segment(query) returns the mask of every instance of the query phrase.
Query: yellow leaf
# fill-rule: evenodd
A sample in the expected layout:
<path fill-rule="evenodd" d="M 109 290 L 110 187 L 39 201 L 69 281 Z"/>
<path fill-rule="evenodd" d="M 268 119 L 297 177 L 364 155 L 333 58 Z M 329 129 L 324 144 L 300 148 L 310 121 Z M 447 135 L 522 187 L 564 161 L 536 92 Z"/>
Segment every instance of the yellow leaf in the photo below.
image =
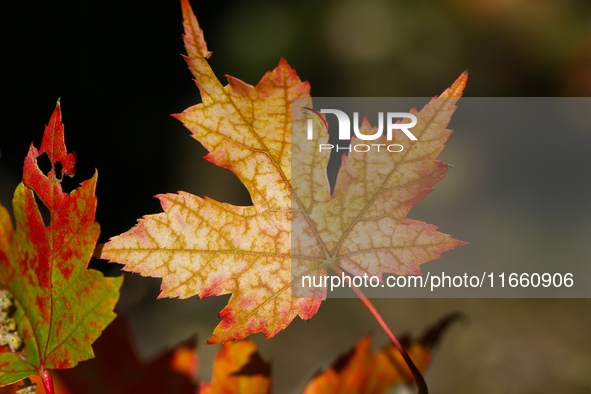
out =
<path fill-rule="evenodd" d="M 326 172 L 327 157 L 302 163 L 293 163 L 291 104 L 291 98 L 309 98 L 310 88 L 283 59 L 273 71 L 267 73 L 255 87 L 229 76 L 225 87 L 219 82 L 206 60 L 210 55 L 201 30 L 187 0 L 182 0 L 187 60 L 201 94 L 202 102 L 176 115 L 209 152 L 206 159 L 233 172 L 248 189 L 253 206 L 239 207 L 185 193 L 158 195 L 164 212 L 143 217 L 135 228 L 110 240 L 103 249 L 100 257 L 124 264 L 125 270 L 163 279 L 160 297 L 207 297 L 213 295 L 232 294 L 229 303 L 220 313 L 221 321 L 208 343 L 216 343 L 242 339 L 253 333 L 263 332 L 266 338 L 270 338 L 289 325 L 296 315 L 308 320 L 315 314 L 326 295 L 326 288 L 314 288 L 303 298 L 292 298 L 292 256 L 299 261 L 303 272 L 326 276 L 329 266 L 336 263 L 353 274 L 418 273 L 420 264 L 439 257 L 441 253 L 463 243 L 437 231 L 435 226 L 405 218 L 411 207 L 428 193 L 432 185 L 442 178 L 447 166 L 435 160 L 451 131 L 445 129 L 458 98 L 433 102 L 416 114 L 419 119 L 417 130 L 421 140 L 408 149 L 409 154 L 372 156 L 368 164 L 354 153 L 344 158 L 334 194 L 330 196 Z M 463 74 L 442 96 L 461 96 L 467 76 Z M 380 236 L 369 243 L 350 241 L 355 234 L 374 234 L 377 226 Z M 358 168 L 367 164 L 379 168 L 385 179 L 373 178 Z M 308 189 L 292 184 L 292 168 L 298 177 L 308 177 L 311 181 Z M 300 235 L 292 251 L 293 228 L 301 230 Z M 380 262 L 368 267 L 360 263 L 359 258 Z M 371 126 L 366 121 L 363 131 Z"/>

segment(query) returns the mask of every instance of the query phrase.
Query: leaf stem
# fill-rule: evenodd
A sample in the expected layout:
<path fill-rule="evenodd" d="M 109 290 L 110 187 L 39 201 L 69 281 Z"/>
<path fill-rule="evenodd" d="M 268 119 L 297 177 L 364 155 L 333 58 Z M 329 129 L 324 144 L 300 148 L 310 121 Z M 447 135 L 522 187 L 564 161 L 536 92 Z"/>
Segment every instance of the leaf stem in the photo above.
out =
<path fill-rule="evenodd" d="M 428 389 L 425 381 L 421 373 L 415 365 L 406 351 L 391 330 L 381 315 L 365 295 L 360 288 L 351 283 L 351 288 L 353 291 L 374 317 L 394 345 L 399 351 L 407 364 L 413 376 L 417 386 L 419 394 L 428 394 Z M 332 271 L 338 275 L 338 276 L 345 275 L 341 268 L 335 265 L 330 267 Z"/>
<path fill-rule="evenodd" d="M 40 371 L 40 376 L 42 380 L 46 393 L 47 394 L 54 394 L 54 389 L 52 380 L 51 375 L 49 370 L 45 369 L 42 367 Z"/>

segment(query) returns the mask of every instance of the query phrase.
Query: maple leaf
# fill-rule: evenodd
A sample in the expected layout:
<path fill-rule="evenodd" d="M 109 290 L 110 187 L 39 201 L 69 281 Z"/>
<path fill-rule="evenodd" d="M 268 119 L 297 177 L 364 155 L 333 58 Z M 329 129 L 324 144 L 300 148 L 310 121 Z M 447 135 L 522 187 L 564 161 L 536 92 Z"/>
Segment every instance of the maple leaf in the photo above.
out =
<path fill-rule="evenodd" d="M 337 359 L 332 367 L 311 379 L 306 385 L 302 394 L 329 394 L 345 392 L 350 393 L 362 393 L 372 370 L 371 336 L 365 335 L 356 345 L 350 353 Z"/>
<path fill-rule="evenodd" d="M 200 382 L 200 394 L 228 394 L 232 393 L 249 394 L 266 394 L 270 393 L 271 384 L 270 371 L 270 365 L 263 360 L 258 353 L 256 345 L 253 341 L 246 340 L 234 342 L 228 342 L 222 345 L 215 358 L 213 368 L 212 383 Z"/>
<path fill-rule="evenodd" d="M 371 351 L 371 336 L 367 335 L 354 346 L 350 353 L 343 356 L 336 360 L 332 367 L 312 378 L 306 385 L 302 394 L 335 394 L 339 393 L 356 394 L 381 394 L 387 391 L 391 386 L 412 381 L 412 375 L 397 349 L 391 344 L 385 346 L 373 355 Z M 405 346 L 408 353 L 419 370 L 423 372 L 430 363 L 432 354 L 429 348 L 417 341 L 413 341 Z"/>
<path fill-rule="evenodd" d="M 371 335 L 365 335 L 350 352 L 336 360 L 332 367 L 312 378 L 306 385 L 302 394 L 335 394 L 339 393 L 356 394 L 382 394 L 388 391 L 393 385 L 408 383 L 414 380 L 411 372 L 398 349 L 392 344 L 385 345 L 378 352 L 371 354 Z M 438 344 L 442 335 L 452 322 L 459 320 L 462 316 L 457 313 L 452 313 L 426 329 L 424 333 L 417 339 L 413 339 L 410 335 L 404 335 L 400 340 L 419 371 L 424 372 L 430 364 L 433 350 Z"/>
<path fill-rule="evenodd" d="M 0 355 L 0 385 L 10 384 L 33 374 L 45 375 L 49 369 L 72 368 L 80 361 L 93 357 L 91 344 L 114 318 L 113 308 L 118 299 L 122 278 L 105 278 L 100 272 L 86 269 L 100 232 L 98 223 L 94 222 L 97 201 L 94 193 L 97 180 L 97 173 L 71 193 L 63 193 L 61 185 L 63 175 L 74 176 L 75 155 L 67 152 L 64 140 L 64 129 L 61 120 L 61 112 L 59 101 L 45 130 L 40 150 L 31 145 L 24 164 L 23 179 L 15 191 L 13 202 L 16 232 L 6 208 L 0 205 L 0 288 L 7 293 L 14 304 L 14 321 L 23 345 L 2 348 Z M 37 158 L 45 153 L 51 163 L 51 169 L 46 176 L 37 165 Z M 35 194 L 50 212 L 50 225 L 45 225 L 35 199 Z"/>
<path fill-rule="evenodd" d="M 299 271 L 325 276 L 331 264 L 336 264 L 357 275 L 367 272 L 372 275 L 420 273 L 419 265 L 440 257 L 441 253 L 464 243 L 436 231 L 436 226 L 404 218 L 411 208 L 431 191 L 430 187 L 442 178 L 447 166 L 436 159 L 451 131 L 445 128 L 466 83 L 467 75 L 463 74 L 441 97 L 451 97 L 430 102 L 417 116 L 419 124 L 412 130 L 420 141 L 405 141 L 405 154 L 367 156 L 369 161 L 353 153 L 344 157 L 334 194 L 330 195 L 326 171 L 327 155 L 309 157 L 307 162 L 293 163 L 291 125 L 290 98 L 309 98 L 310 84 L 301 80 L 284 59 L 254 87 L 228 75 L 227 87 L 219 82 L 206 60 L 210 56 L 202 32 L 187 0 L 182 0 L 187 61 L 202 96 L 202 102 L 176 115 L 209 152 L 206 159 L 235 173 L 249 191 L 254 206 L 239 207 L 182 192 L 157 195 L 165 213 L 144 216 L 135 228 L 111 239 L 100 252 L 102 258 L 125 265 L 125 270 L 163 279 L 160 297 L 208 297 L 212 295 L 232 294 L 228 304 L 219 314 L 221 321 L 208 342 L 213 344 L 242 338 L 261 331 L 268 339 L 286 327 L 297 315 L 307 320 L 315 314 L 326 295 L 326 288 L 313 289 L 302 298 L 292 296 L 292 256 L 303 268 Z M 293 227 L 300 233 L 292 251 Z M 359 233 L 365 239 L 373 242 L 360 243 L 353 239 Z M 292 185 L 292 176 L 309 180 Z M 362 130 L 367 132 L 370 124 L 365 120 Z"/>
<path fill-rule="evenodd" d="M 388 344 L 375 353 L 371 352 L 372 335 L 365 335 L 349 353 L 338 358 L 331 367 L 310 379 L 301 394 L 383 394 L 394 385 L 412 382 L 412 375 L 399 352 L 393 344 Z M 254 342 L 247 340 L 233 342 L 227 342 L 220 348 L 214 360 L 212 382 L 200 382 L 200 394 L 228 394 L 232 393 L 251 394 L 269 394 L 271 385 L 270 365 L 261 358 Z M 448 326 L 459 318 L 459 314 L 451 314 L 427 329 L 417 340 L 405 335 L 404 346 L 420 371 L 425 371 L 432 359 L 432 351 Z"/>

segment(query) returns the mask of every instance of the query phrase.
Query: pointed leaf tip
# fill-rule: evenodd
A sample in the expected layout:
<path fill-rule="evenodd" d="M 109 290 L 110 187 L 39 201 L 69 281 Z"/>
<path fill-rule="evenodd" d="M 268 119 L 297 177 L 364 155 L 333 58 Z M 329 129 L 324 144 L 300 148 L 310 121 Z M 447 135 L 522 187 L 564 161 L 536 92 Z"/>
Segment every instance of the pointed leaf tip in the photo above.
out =
<path fill-rule="evenodd" d="M 54 166 L 59 160 L 63 168 L 63 173 L 69 175 L 71 178 L 75 173 L 75 164 L 76 158 L 75 153 L 68 153 L 65 143 L 64 128 L 62 121 L 61 102 L 61 98 L 59 98 L 55 109 L 45 130 L 40 149 L 39 154 L 46 153 Z"/>
<path fill-rule="evenodd" d="M 189 57 L 193 55 L 197 55 L 206 59 L 212 55 L 212 52 L 208 51 L 206 42 L 203 33 L 195 16 L 189 1 L 187 0 L 181 0 L 181 5 L 183 17 L 183 24 L 185 32 L 184 35 L 185 46 Z"/>
<path fill-rule="evenodd" d="M 466 85 L 468 77 L 468 73 L 466 69 L 454 82 L 454 83 L 441 94 L 440 97 L 461 97 L 464 89 Z"/>

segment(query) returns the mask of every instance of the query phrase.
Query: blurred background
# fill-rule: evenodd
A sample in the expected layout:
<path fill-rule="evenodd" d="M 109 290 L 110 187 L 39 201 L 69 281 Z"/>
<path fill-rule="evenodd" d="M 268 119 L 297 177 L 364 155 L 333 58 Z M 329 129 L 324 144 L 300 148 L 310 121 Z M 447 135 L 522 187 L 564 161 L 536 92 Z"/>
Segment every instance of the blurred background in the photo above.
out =
<path fill-rule="evenodd" d="M 231 173 L 201 159 L 207 153 L 171 115 L 201 101 L 183 58 L 181 14 L 178 1 L 104 2 L 45 1 L 32 3 L 4 2 L 0 5 L 0 95 L 0 203 L 10 207 L 13 192 L 22 175 L 22 163 L 32 140 L 38 146 L 56 100 L 61 97 L 67 147 L 78 154 L 76 178 L 65 188 L 71 189 L 99 169 L 97 221 L 101 224 L 101 242 L 130 229 L 141 216 L 162 211 L 152 195 L 181 190 L 239 205 L 250 204 L 249 194 Z M 267 1 L 191 2 L 213 55 L 210 62 L 221 81 L 226 73 L 255 85 L 283 56 L 312 87 L 312 96 L 433 96 L 442 92 L 467 68 L 470 74 L 465 96 L 591 96 L 591 3 L 585 0 L 310 1 L 291 2 Z M 458 129 L 441 158 L 455 167 L 427 198 L 413 209 L 408 217 L 427 221 L 471 244 L 445 254 L 441 262 L 470 261 L 476 266 L 483 259 L 513 259 L 531 270 L 539 259 L 554 260 L 558 271 L 562 261 L 576 259 L 586 265 L 590 254 L 589 162 L 585 146 L 591 147 L 591 129 L 583 124 L 577 136 L 542 136 L 543 143 L 508 148 Z M 445 337 L 426 376 L 432 393 L 587 393 L 591 391 L 591 302 L 587 299 L 377 299 L 375 303 L 395 332 L 418 332 L 450 311 L 460 311 L 469 317 L 469 323 L 453 326 Z M 358 299 L 328 299 L 307 325 L 297 317 L 285 331 L 268 341 L 255 334 L 262 356 L 273 361 L 274 393 L 299 393 L 305 382 L 368 332 L 374 332 L 376 347 L 387 340 Z M 227 296 L 202 300 L 156 300 L 160 281 L 127 274 L 118 311 L 130 319 L 138 351 L 146 360 L 197 332 L 202 344 L 210 336 Z M 201 346 L 201 376 L 209 381 L 211 359 L 218 346 Z M 118 266 L 95 261 L 90 265 L 117 276 Z M 520 137 L 538 142 L 538 135 Z"/>

